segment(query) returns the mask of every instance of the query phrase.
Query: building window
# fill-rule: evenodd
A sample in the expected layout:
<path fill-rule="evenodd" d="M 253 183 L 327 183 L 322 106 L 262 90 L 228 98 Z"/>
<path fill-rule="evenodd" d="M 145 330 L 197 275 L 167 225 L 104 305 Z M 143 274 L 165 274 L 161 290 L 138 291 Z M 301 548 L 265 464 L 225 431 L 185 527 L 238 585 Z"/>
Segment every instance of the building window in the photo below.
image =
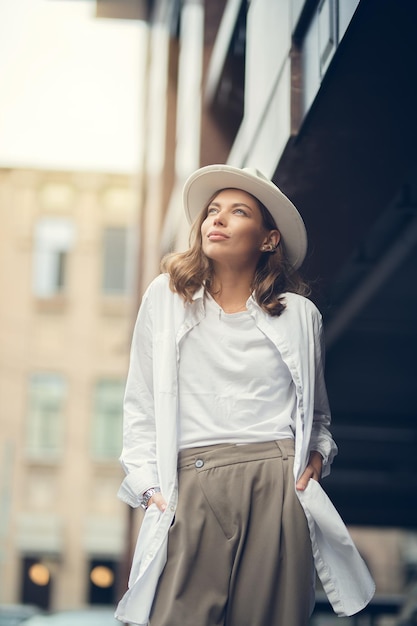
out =
<path fill-rule="evenodd" d="M 103 559 L 94 559 L 90 561 L 89 576 L 89 604 L 109 605 L 113 605 L 116 600 L 116 564 L 113 560 Z"/>
<path fill-rule="evenodd" d="M 41 562 L 38 558 L 33 557 L 24 557 L 22 564 L 22 573 L 23 577 L 21 591 L 21 603 L 26 604 L 33 605 L 45 610 L 50 609 L 50 601 L 52 582 L 50 570 L 47 565 Z M 12 617 L 12 623 L 15 623 Z"/>
<path fill-rule="evenodd" d="M 318 9 L 318 36 L 319 48 L 320 70 L 321 77 L 323 77 L 337 46 L 337 7 L 336 0 L 321 0 Z"/>
<path fill-rule="evenodd" d="M 26 447 L 28 456 L 33 459 L 40 460 L 56 460 L 62 452 L 64 413 L 64 404 L 66 396 L 66 383 L 61 375 L 50 373 L 38 373 L 32 375 L 29 380 L 28 408 L 27 443 Z"/>
<path fill-rule="evenodd" d="M 98 460 L 109 460 L 116 459 L 120 455 L 122 442 L 122 412 L 124 388 L 124 381 L 120 380 L 108 380 L 104 379 L 97 382 L 94 395 L 94 407 L 92 441 L 92 449 L 93 457 Z"/>
<path fill-rule="evenodd" d="M 67 281 L 67 262 L 69 252 L 74 245 L 75 235 L 75 228 L 71 220 L 64 218 L 43 217 L 35 224 L 35 238 L 33 272 L 33 287 L 35 295 L 40 298 L 50 298 L 60 294 L 65 290 Z"/>
<path fill-rule="evenodd" d="M 102 288 L 105 295 L 121 295 L 127 293 L 127 229 L 122 227 L 109 227 L 104 230 L 103 237 L 103 271 Z"/>

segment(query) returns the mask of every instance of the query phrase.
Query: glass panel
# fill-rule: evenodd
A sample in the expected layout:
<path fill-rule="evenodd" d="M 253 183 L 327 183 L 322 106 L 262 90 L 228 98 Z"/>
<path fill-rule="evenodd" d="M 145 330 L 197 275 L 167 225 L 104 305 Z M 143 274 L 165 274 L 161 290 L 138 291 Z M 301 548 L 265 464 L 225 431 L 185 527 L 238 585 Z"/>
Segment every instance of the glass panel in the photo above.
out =
<path fill-rule="evenodd" d="M 127 290 L 127 268 L 126 264 L 127 258 L 127 230 L 124 228 L 113 227 L 105 229 L 103 237 L 103 282 L 102 286 L 105 294 L 124 294 Z"/>
<path fill-rule="evenodd" d="M 97 459 L 116 459 L 120 455 L 122 442 L 122 416 L 123 406 L 124 384 L 124 380 L 101 380 L 96 384 L 94 403 L 93 437 L 92 444 L 92 448 L 93 456 Z"/>
<path fill-rule="evenodd" d="M 31 458 L 45 458 L 50 459 L 57 458 L 62 451 L 63 428 L 64 414 L 63 410 L 66 393 L 66 383 L 61 375 L 50 373 L 38 373 L 31 376 L 29 380 L 28 407 L 27 452 Z"/>
<path fill-rule="evenodd" d="M 73 247 L 75 236 L 75 231 L 73 223 L 69 220 L 65 218 L 47 218 L 39 219 L 35 227 L 35 232 L 33 274 L 33 287 L 35 295 L 42 298 L 46 298 L 51 297 L 61 292 L 65 287 L 65 278 L 66 262 L 69 250 Z"/>
<path fill-rule="evenodd" d="M 318 9 L 318 24 L 319 48 L 321 75 L 323 76 L 327 68 L 336 48 L 336 7 L 335 0 L 322 0 Z"/>

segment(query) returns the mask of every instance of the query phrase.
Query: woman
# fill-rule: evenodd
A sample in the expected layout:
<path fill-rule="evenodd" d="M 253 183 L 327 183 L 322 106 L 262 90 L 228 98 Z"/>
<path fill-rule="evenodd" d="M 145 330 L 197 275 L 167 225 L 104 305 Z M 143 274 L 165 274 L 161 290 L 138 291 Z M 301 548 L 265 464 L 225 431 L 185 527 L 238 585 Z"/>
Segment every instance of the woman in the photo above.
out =
<path fill-rule="evenodd" d="M 194 223 L 189 251 L 168 256 L 163 263 L 164 273 L 153 282 L 145 293 L 135 329 L 125 399 L 124 444 L 121 461 L 127 475 L 118 495 L 132 506 L 146 509 L 136 548 L 127 592 L 120 602 L 115 616 L 135 624 L 158 626 L 306 626 L 314 604 L 314 563 L 332 605 L 339 615 L 350 615 L 362 609 L 374 594 L 374 584 L 342 521 L 317 482 L 328 473 L 337 450 L 328 428 L 330 421 L 321 356 L 321 315 L 305 296 L 307 288 L 296 273 L 306 254 L 307 240 L 303 221 L 293 204 L 260 171 L 215 164 L 201 169 L 189 177 L 184 188 L 184 206 L 188 220 Z"/>

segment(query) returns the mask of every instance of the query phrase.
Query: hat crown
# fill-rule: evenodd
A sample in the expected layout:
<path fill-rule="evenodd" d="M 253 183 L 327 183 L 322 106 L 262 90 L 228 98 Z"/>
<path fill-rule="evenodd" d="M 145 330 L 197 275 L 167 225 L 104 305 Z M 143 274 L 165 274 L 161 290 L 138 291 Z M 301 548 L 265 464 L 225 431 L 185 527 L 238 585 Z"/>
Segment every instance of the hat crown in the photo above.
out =
<path fill-rule="evenodd" d="M 253 177 L 263 179 L 261 180 L 268 183 L 272 183 L 271 182 L 259 169 L 255 168 L 243 168 L 243 170 L 242 171 L 247 173 Z"/>

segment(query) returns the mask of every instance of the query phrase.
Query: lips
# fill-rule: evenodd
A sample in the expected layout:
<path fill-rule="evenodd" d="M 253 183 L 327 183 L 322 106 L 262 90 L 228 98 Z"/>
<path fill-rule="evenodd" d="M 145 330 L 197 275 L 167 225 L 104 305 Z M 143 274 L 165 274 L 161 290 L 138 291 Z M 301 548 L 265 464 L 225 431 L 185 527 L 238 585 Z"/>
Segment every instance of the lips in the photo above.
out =
<path fill-rule="evenodd" d="M 210 231 L 207 236 L 208 239 L 212 241 L 218 241 L 225 240 L 229 238 L 230 237 L 223 232 L 219 231 Z"/>

